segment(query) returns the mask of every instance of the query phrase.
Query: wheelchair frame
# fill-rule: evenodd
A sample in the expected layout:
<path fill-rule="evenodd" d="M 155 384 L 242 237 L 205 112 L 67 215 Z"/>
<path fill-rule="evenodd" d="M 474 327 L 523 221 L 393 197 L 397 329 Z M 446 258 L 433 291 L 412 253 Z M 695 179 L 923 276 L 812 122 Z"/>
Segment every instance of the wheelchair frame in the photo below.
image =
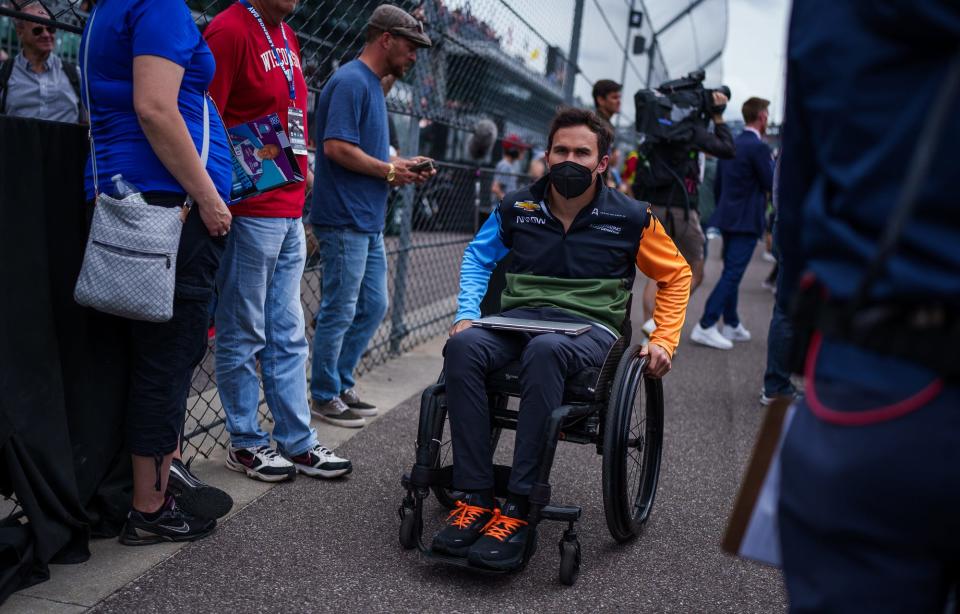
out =
<path fill-rule="evenodd" d="M 569 586 L 575 584 L 581 564 L 581 550 L 576 528 L 582 512 L 580 506 L 551 504 L 550 475 L 559 441 L 594 445 L 603 458 L 603 502 L 608 529 L 616 541 L 624 542 L 637 538 L 650 515 L 659 479 L 663 432 L 663 394 L 661 380 L 643 377 L 647 359 L 640 357 L 641 345 L 628 346 L 629 330 L 612 346 L 587 396 L 565 395 L 563 403 L 553 411 L 546 424 L 537 480 L 529 494 L 530 512 L 528 520 L 531 533 L 522 562 L 516 572 L 526 566 L 536 549 L 538 524 L 544 519 L 568 523 L 560 541 L 560 582 Z M 445 383 L 441 382 L 426 389 L 421 398 L 416 460 L 410 473 L 402 477 L 402 485 L 406 492 L 398 511 L 401 520 L 399 538 L 404 549 L 418 548 L 422 560 L 454 565 L 482 573 L 509 573 L 471 566 L 466 558 L 452 557 L 432 552 L 423 540 L 423 505 L 432 490 L 444 507 L 452 508 L 456 497 L 450 492 L 453 465 L 442 466 L 443 431 L 447 413 Z M 501 430 L 515 428 L 519 412 L 507 408 L 508 397 L 519 396 L 519 378 L 509 370 L 518 366 L 516 362 L 487 377 L 487 392 L 490 405 L 492 448 L 496 448 Z M 644 427 L 642 432 L 633 432 L 631 425 L 635 402 L 642 386 L 644 394 Z M 505 496 L 511 466 L 494 465 L 497 497 Z M 629 484 L 631 450 L 636 450 L 639 457 L 636 488 Z"/>

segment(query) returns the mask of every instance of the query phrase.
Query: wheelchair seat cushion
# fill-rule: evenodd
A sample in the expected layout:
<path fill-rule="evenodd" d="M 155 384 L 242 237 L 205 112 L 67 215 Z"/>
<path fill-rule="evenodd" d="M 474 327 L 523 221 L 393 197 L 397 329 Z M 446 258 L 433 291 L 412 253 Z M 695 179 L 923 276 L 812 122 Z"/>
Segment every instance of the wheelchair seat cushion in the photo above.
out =
<path fill-rule="evenodd" d="M 597 385 L 601 369 L 597 367 L 588 367 L 569 376 L 565 381 L 564 402 L 586 402 L 603 401 L 597 395 Z M 504 367 L 489 374 L 487 378 L 487 387 L 493 391 L 514 396 L 520 396 L 522 391 L 521 378 L 521 365 L 519 361 L 513 361 Z"/>

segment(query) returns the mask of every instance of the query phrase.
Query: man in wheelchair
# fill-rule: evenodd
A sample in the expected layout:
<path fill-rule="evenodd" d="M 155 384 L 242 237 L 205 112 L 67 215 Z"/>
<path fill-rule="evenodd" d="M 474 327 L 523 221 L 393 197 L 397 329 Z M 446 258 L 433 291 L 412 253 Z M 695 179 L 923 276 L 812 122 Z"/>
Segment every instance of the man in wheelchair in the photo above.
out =
<path fill-rule="evenodd" d="M 502 571 L 520 566 L 528 537 L 528 496 L 535 480 L 546 420 L 563 400 L 565 378 L 587 367 L 601 367 L 607 352 L 628 324 L 628 308 L 637 267 L 658 285 L 655 314 L 656 328 L 647 348 L 647 376 L 660 378 L 671 369 L 671 358 L 679 340 L 690 290 L 691 270 L 647 205 L 606 187 L 599 176 L 606 170 L 612 134 L 606 123 L 591 111 L 570 108 L 559 112 L 550 126 L 547 155 L 549 173 L 533 185 L 506 195 L 465 251 L 461 270 L 458 312 L 444 351 L 448 411 L 453 443 L 453 489 L 465 493 L 431 544 L 435 553 L 469 557 L 470 564 Z M 502 508 L 494 496 L 494 473 L 490 434 L 491 422 L 485 382 L 488 374 L 519 358 L 522 388 L 508 498 Z M 480 316 L 480 305 L 496 263 L 513 253 L 501 299 L 502 315 L 517 318 L 590 323 L 593 328 L 575 337 L 556 333 L 532 334 L 472 327 L 472 321 Z"/>

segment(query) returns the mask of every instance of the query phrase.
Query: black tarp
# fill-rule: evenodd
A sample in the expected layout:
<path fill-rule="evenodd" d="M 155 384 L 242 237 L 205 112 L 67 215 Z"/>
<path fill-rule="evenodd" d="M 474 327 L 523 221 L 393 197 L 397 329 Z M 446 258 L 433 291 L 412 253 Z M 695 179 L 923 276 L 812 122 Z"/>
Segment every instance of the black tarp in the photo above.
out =
<path fill-rule="evenodd" d="M 0 494 L 17 499 L 24 515 L 0 523 L 0 603 L 13 591 L 48 578 L 47 563 L 76 563 L 87 559 L 90 535 L 115 536 L 131 499 L 130 458 L 123 448 L 123 416 L 127 376 L 122 330 L 114 319 L 75 305 L 71 294 L 80 267 L 87 228 L 82 183 L 87 152 L 86 130 L 80 126 L 0 116 L 0 334 Z"/>

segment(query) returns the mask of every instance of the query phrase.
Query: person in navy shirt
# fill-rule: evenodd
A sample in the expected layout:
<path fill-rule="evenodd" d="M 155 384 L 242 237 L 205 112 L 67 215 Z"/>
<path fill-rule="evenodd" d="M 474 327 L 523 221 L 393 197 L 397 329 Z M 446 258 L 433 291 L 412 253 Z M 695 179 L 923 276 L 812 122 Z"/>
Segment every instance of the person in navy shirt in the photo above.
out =
<path fill-rule="evenodd" d="M 960 76 L 960 4 L 953 0 L 797 0 L 793 4 L 787 53 L 787 80 L 776 238 L 781 254 L 780 290 L 786 301 L 808 286 L 820 310 L 826 304 L 859 315 L 845 327 L 826 327 L 822 317 L 808 344 L 804 370 L 804 397 L 797 402 L 782 447 L 779 523 L 784 576 L 791 612 L 955 612 L 960 572 L 960 342 L 960 210 L 957 197 L 957 144 L 960 140 L 960 97 L 954 88 L 943 123 L 931 127 L 934 106 L 945 83 Z M 868 289 L 865 303 L 852 303 L 880 249 L 927 129 L 935 129 L 935 138 L 922 146 L 931 160 L 895 248 Z"/>
<path fill-rule="evenodd" d="M 141 193 L 149 205 L 180 207 L 190 195 L 195 203 L 185 217 L 176 262 L 176 285 L 172 320 L 161 323 L 126 320 L 130 348 L 120 361 L 129 365 L 130 375 L 126 430 L 132 459 L 134 487 L 132 506 L 119 540 L 129 545 L 195 540 L 213 531 L 216 517 L 226 513 L 232 504 L 225 493 L 205 486 L 219 501 L 217 509 L 192 508 L 190 497 L 182 497 L 183 510 L 171 494 L 184 486 L 187 470 L 179 460 L 179 444 L 192 372 L 205 354 L 208 313 L 225 234 L 230 230 L 231 215 L 224 202 L 230 191 L 231 163 L 225 132 L 215 108 L 204 93 L 216 70 L 213 57 L 182 0 L 100 0 L 89 18 L 81 43 L 80 65 L 83 69 L 85 106 L 89 111 L 96 158 L 98 185 L 94 185 L 93 166 L 88 161 L 85 190 L 91 206 L 97 193 L 114 193 L 112 177 L 118 174 Z M 210 108 L 209 152 L 205 169 L 201 162 L 204 127 L 204 104 Z"/>
<path fill-rule="evenodd" d="M 742 112 L 747 127 L 735 140 L 736 156 L 731 160 L 721 160 L 718 165 L 714 187 L 717 205 L 710 224 L 721 231 L 723 239 L 723 273 L 707 300 L 702 318 L 692 331 L 691 340 L 696 343 L 719 349 L 731 349 L 735 341 L 748 341 L 752 336 L 740 321 L 737 309 L 739 285 L 752 256 L 755 246 L 765 229 L 765 213 L 773 179 L 773 157 L 770 147 L 762 140 L 767 126 L 769 101 L 753 97 L 744 102 Z M 722 316 L 723 328 L 717 325 Z"/>
<path fill-rule="evenodd" d="M 312 409 L 315 416 L 338 426 L 356 428 L 364 426 L 366 417 L 376 416 L 377 408 L 360 400 L 354 388 L 353 371 L 387 311 L 386 257 L 383 239 L 387 197 L 390 187 L 423 182 L 436 171 L 415 172 L 409 167 L 427 158 L 404 159 L 390 156 L 388 119 L 381 79 L 389 75 L 401 78 L 416 60 L 417 49 L 432 45 L 419 21 L 398 7 L 386 4 L 376 7 L 367 24 L 366 44 L 359 58 L 345 64 L 330 78 L 317 99 L 315 122 L 319 143 L 316 156 L 315 184 L 310 219 L 323 263 L 322 300 L 316 316 L 311 383 Z"/>

